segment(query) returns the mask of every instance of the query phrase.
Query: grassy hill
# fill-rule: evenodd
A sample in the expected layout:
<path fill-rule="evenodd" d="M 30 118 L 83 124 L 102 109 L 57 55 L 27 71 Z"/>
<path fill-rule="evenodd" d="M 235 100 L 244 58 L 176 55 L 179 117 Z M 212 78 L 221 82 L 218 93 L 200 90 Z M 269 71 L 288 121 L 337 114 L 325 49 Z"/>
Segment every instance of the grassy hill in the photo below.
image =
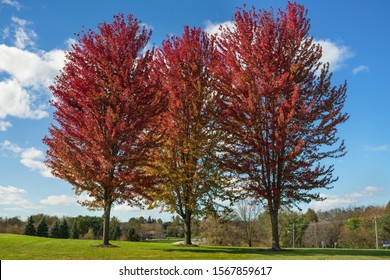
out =
<path fill-rule="evenodd" d="M 390 259 L 390 250 L 348 249 L 290 249 L 279 252 L 275 252 L 265 248 L 229 247 L 206 246 L 192 247 L 186 247 L 174 245 L 166 242 L 137 242 L 115 241 L 110 242 L 117 248 L 100 248 L 95 246 L 99 244 L 99 240 L 88 240 L 56 239 L 10 234 L 0 234 L 0 259 L 5 260 L 23 259 L 28 260 L 36 259 L 39 260 L 47 260 L 51 259 L 58 260 L 128 260 L 223 260 L 285 260 L 289 259 L 306 260 L 322 260 L 326 259 L 341 260 L 353 260 Z"/>

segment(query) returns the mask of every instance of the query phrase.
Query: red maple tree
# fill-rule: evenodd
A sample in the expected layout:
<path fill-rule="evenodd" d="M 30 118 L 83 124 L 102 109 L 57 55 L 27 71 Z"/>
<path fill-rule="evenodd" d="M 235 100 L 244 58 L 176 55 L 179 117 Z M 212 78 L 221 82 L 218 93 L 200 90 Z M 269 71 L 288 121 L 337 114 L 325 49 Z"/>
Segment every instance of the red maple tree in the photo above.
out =
<path fill-rule="evenodd" d="M 134 184 L 139 175 L 139 166 L 146 160 L 149 150 L 155 144 L 153 134 L 157 123 L 156 119 L 163 104 L 156 95 L 155 86 L 151 77 L 150 66 L 154 51 L 145 51 L 151 32 L 131 15 L 116 15 L 112 24 L 106 23 L 98 25 L 98 33 L 90 30 L 79 36 L 79 40 L 66 55 L 67 63 L 51 88 L 55 99 L 51 104 L 55 107 L 54 118 L 57 122 L 49 128 L 50 135 L 43 140 L 48 147 L 46 164 L 50 167 L 54 175 L 69 182 L 78 196 L 85 192 L 90 198 L 81 203 L 91 208 L 104 209 L 103 245 L 109 245 L 109 232 L 110 212 L 114 203 L 122 203 L 137 204 L 139 198 L 144 196 L 143 184 Z"/>
<path fill-rule="evenodd" d="M 215 115 L 217 111 L 215 106 L 216 98 L 214 85 L 216 81 L 211 75 L 210 66 L 214 58 L 214 42 L 199 28 L 193 28 L 185 27 L 182 36 L 173 36 L 163 42 L 161 47 L 157 49 L 154 63 L 154 67 L 158 74 L 159 80 L 159 89 L 166 98 L 167 106 L 166 110 L 163 114 L 164 124 L 164 142 L 153 154 L 150 158 L 148 171 L 151 176 L 155 178 L 156 186 L 153 190 L 151 206 L 155 207 L 159 206 L 180 216 L 184 222 L 185 244 L 191 244 L 191 224 L 193 217 L 201 215 L 215 207 L 217 198 L 222 199 L 227 195 L 225 181 L 216 163 L 216 155 L 220 137 L 216 127 Z"/>
<path fill-rule="evenodd" d="M 322 160 L 339 157 L 345 154 L 344 142 L 337 137 L 337 126 L 348 119 L 348 115 L 342 112 L 346 94 L 346 84 L 336 87 L 331 85 L 331 75 L 328 64 L 323 65 L 320 61 L 322 54 L 321 47 L 313 43 L 313 38 L 308 35 L 310 26 L 305 7 L 295 3 L 288 3 L 286 11 L 279 10 L 275 15 L 274 11 L 238 9 L 235 14 L 234 28 L 224 28 L 217 42 L 219 57 L 218 62 L 214 69 L 214 74 L 219 81 L 216 85 L 220 94 L 218 103 L 222 112 L 219 122 L 229 135 L 226 139 L 225 151 L 221 157 L 222 165 L 241 179 L 240 185 L 249 196 L 264 203 L 270 215 L 272 227 L 272 248 L 280 250 L 278 231 L 278 212 L 284 206 L 296 206 L 300 202 L 308 202 L 321 199 L 320 194 L 311 191 L 320 188 L 329 188 L 338 179 L 333 177 L 333 165 L 326 166 Z"/>

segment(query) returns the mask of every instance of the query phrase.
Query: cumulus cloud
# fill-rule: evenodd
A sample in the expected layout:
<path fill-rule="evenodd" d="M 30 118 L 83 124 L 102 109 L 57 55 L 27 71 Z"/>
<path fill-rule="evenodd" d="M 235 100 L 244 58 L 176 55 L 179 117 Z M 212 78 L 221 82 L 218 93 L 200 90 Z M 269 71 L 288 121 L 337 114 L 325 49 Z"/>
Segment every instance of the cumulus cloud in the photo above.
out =
<path fill-rule="evenodd" d="M 48 87 L 64 64 L 65 56 L 64 51 L 60 50 L 54 50 L 47 52 L 41 51 L 37 53 L 0 44 L 0 74 L 7 78 L 0 80 L 0 119 L 5 119 L 8 115 L 15 117 L 22 118 L 41 119 L 47 117 L 46 105 L 51 96 L 48 92 Z"/>
<path fill-rule="evenodd" d="M 15 81 L 20 87 L 25 88 L 31 87 L 35 89 L 41 89 L 45 90 L 52 83 L 53 79 L 58 72 L 65 64 L 65 54 L 63 50 L 57 50 L 55 49 L 47 52 L 43 51 L 33 52 L 15 47 L 0 44 L 0 71 L 9 76 L 8 81 Z"/>
<path fill-rule="evenodd" d="M 0 187 L 0 195 L 1 199 L 0 201 L 0 205 L 12 206 L 16 206 L 20 208 L 17 209 L 23 209 L 23 210 L 40 208 L 41 207 L 35 205 L 24 197 L 26 193 L 27 192 L 23 189 L 12 186 L 5 187 L 1 186 Z"/>
<path fill-rule="evenodd" d="M 371 146 L 367 145 L 366 147 L 365 145 L 365 149 L 370 152 L 383 152 L 390 151 L 390 147 L 389 145 L 385 145 Z"/>
<path fill-rule="evenodd" d="M 13 80 L 7 80 L 5 81 L 0 81 L 0 119 L 4 119 L 8 116 L 11 116 L 21 118 L 42 119 L 48 116 L 48 113 L 44 109 L 44 105 L 40 104 L 34 104 L 33 97 L 30 92 L 23 88 L 17 81 Z"/>
<path fill-rule="evenodd" d="M 24 150 L 18 146 L 19 145 L 14 144 L 7 140 L 5 140 L 1 145 L 2 149 L 11 151 L 18 154 L 22 152 Z"/>
<path fill-rule="evenodd" d="M 2 38 L 12 38 L 13 45 L 0 44 L 0 121 L 9 125 L 2 125 L 1 132 L 12 125 L 9 121 L 1 121 L 9 116 L 18 118 L 39 119 L 48 117 L 47 107 L 48 101 L 52 97 L 48 89 L 54 78 L 65 64 L 65 51 L 57 49 L 46 51 L 35 49 L 35 42 L 37 35 L 29 26 L 33 23 L 17 17 L 12 17 L 12 25 L 2 29 Z"/>
<path fill-rule="evenodd" d="M 35 45 L 35 41 L 38 37 L 34 30 L 30 29 L 29 26 L 32 23 L 28 21 L 17 17 L 12 17 L 12 21 L 15 26 L 15 30 L 14 41 L 15 46 L 21 49 L 25 49 L 27 47 L 34 47 Z"/>
<path fill-rule="evenodd" d="M 8 38 L 10 34 L 10 28 L 8 27 L 4 27 L 2 30 L 2 39 L 4 40 Z"/>
<path fill-rule="evenodd" d="M 18 10 L 20 10 L 22 6 L 18 1 L 12 0 L 0 0 L 0 3 L 3 4 L 8 5 L 17 9 Z"/>
<path fill-rule="evenodd" d="M 73 38 L 68 38 L 70 39 L 66 40 L 66 44 L 69 50 L 70 49 L 71 49 L 73 45 L 77 43 L 77 40 Z"/>
<path fill-rule="evenodd" d="M 49 167 L 46 166 L 43 161 L 45 157 L 43 152 L 33 147 L 29 148 L 22 148 L 17 145 L 10 142 L 11 141 L 5 140 L 1 145 L 2 150 L 8 150 L 13 152 L 18 155 L 20 159 L 20 163 L 22 164 L 31 170 L 35 171 L 39 173 L 43 176 L 49 178 L 54 178 Z"/>
<path fill-rule="evenodd" d="M 76 205 L 77 203 L 75 198 L 65 195 L 61 195 L 57 196 L 49 196 L 45 199 L 40 200 L 40 203 L 45 205 L 60 206 L 65 206 Z"/>
<path fill-rule="evenodd" d="M 140 211 L 140 208 L 131 206 L 130 205 L 122 204 L 120 205 L 116 205 L 113 207 L 113 211 L 118 212 L 136 212 Z"/>
<path fill-rule="evenodd" d="M 39 172 L 42 176 L 50 178 L 54 178 L 54 177 L 51 173 L 50 169 L 45 165 L 43 161 L 45 157 L 44 158 L 44 154 L 42 151 L 32 147 L 33 148 L 28 148 L 23 151 L 20 156 L 21 158 L 20 162 L 25 166 L 34 171 L 35 171 Z"/>
<path fill-rule="evenodd" d="M 0 121 L 0 131 L 7 131 L 8 129 L 8 128 L 12 127 L 12 124 L 10 122 L 6 121 Z"/>
<path fill-rule="evenodd" d="M 365 65 L 360 65 L 358 66 L 354 68 L 353 68 L 352 72 L 355 76 L 356 75 L 360 73 L 369 71 L 369 67 Z"/>
<path fill-rule="evenodd" d="M 209 20 L 208 19 L 205 23 L 205 32 L 206 32 L 212 35 L 220 35 L 221 33 L 220 27 L 221 28 L 229 28 L 230 30 L 234 30 L 234 22 L 232 21 L 226 21 L 221 23 L 215 22 L 213 22 Z"/>
<path fill-rule="evenodd" d="M 363 188 L 362 191 L 358 192 L 357 192 L 350 194 L 351 197 L 356 199 L 361 198 L 370 197 L 374 196 L 377 192 L 379 192 L 383 190 L 383 188 L 372 186 L 367 186 Z"/>
<path fill-rule="evenodd" d="M 337 43 L 330 40 L 314 40 L 315 45 L 316 44 L 320 44 L 322 48 L 322 55 L 321 62 L 330 64 L 330 71 L 334 71 L 342 67 L 345 61 L 350 58 L 354 56 L 353 52 L 346 46 Z"/>
<path fill-rule="evenodd" d="M 334 208 L 340 208 L 349 207 L 358 204 L 360 200 L 378 195 L 384 189 L 380 187 L 370 186 L 366 186 L 358 192 L 350 193 L 345 194 L 340 196 L 338 195 L 323 195 L 321 196 L 327 199 L 323 201 L 314 201 L 309 204 L 309 207 L 315 210 L 328 210 Z"/>

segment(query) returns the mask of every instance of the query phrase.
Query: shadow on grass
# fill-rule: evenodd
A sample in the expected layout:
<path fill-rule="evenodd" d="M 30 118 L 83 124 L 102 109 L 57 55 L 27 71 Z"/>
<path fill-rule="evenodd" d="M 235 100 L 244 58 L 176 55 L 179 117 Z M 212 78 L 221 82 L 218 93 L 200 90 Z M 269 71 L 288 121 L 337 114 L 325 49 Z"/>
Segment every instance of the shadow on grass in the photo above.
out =
<path fill-rule="evenodd" d="M 273 256 L 277 259 L 335 259 L 376 259 L 390 259 L 390 250 L 357 249 L 326 249 L 312 248 L 308 249 L 304 248 L 294 249 L 283 249 L 280 251 L 276 251 L 264 248 L 251 248 L 245 247 L 241 248 L 237 247 L 204 247 L 201 246 L 197 247 L 176 247 L 162 250 L 169 253 L 176 252 L 186 252 L 200 254 L 200 255 L 205 254 L 220 254 L 243 255 L 252 255 L 263 256 L 267 258 L 272 258 Z"/>

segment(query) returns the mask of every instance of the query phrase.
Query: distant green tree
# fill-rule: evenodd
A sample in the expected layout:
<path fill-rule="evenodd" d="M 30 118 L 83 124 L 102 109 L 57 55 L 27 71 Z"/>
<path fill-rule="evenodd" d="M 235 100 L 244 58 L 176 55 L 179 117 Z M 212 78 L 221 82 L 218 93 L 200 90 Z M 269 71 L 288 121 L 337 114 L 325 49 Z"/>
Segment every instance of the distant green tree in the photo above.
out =
<path fill-rule="evenodd" d="M 303 237 L 305 232 L 308 227 L 309 223 L 305 214 L 303 214 L 292 212 L 281 212 L 279 217 L 280 219 L 280 229 L 281 227 L 280 239 L 284 246 L 289 247 L 301 247 L 302 245 Z"/>
<path fill-rule="evenodd" d="M 316 222 L 318 222 L 318 218 L 314 210 L 310 208 L 309 208 L 305 214 L 306 218 L 309 223 L 312 222 L 318 223 Z"/>
<path fill-rule="evenodd" d="M 127 240 L 132 241 L 139 241 L 141 240 L 142 228 L 142 224 L 139 218 L 130 218 L 127 224 L 128 230 L 126 233 L 126 236 Z"/>
<path fill-rule="evenodd" d="M 73 239 L 79 239 L 79 234 L 80 236 L 78 226 L 76 221 L 74 221 L 72 225 L 71 232 L 71 236 L 69 236 Z"/>
<path fill-rule="evenodd" d="M 140 237 L 137 233 L 135 228 L 132 227 L 128 229 L 126 236 L 128 241 L 140 241 Z"/>
<path fill-rule="evenodd" d="M 383 229 L 388 236 L 390 236 L 390 214 L 388 214 L 384 216 L 382 220 L 383 224 Z"/>
<path fill-rule="evenodd" d="M 59 237 L 64 239 L 68 239 L 70 237 L 69 232 L 69 226 L 65 218 L 64 217 L 61 221 L 60 226 L 60 235 Z"/>
<path fill-rule="evenodd" d="M 103 230 L 103 218 L 101 217 L 81 216 L 77 216 L 74 222 L 77 222 L 78 231 L 80 236 L 84 236 L 88 235 L 90 239 L 96 238 L 100 238 Z"/>
<path fill-rule="evenodd" d="M 363 218 L 361 217 L 352 217 L 347 220 L 346 227 L 351 231 L 357 231 L 361 225 L 363 221 Z"/>
<path fill-rule="evenodd" d="M 60 238 L 60 225 L 59 221 L 56 221 L 52 226 L 49 233 L 49 237 L 54 238 Z"/>
<path fill-rule="evenodd" d="M 110 238 L 111 240 L 115 240 L 119 239 L 121 234 L 120 223 L 119 219 L 116 217 L 112 217 L 111 221 L 110 222 Z"/>
<path fill-rule="evenodd" d="M 385 208 L 385 212 L 386 214 L 390 214 L 390 201 L 389 201 L 386 206 Z"/>
<path fill-rule="evenodd" d="M 37 229 L 36 235 L 39 236 L 44 237 L 48 237 L 48 225 L 45 217 L 43 217 L 40 222 Z"/>
<path fill-rule="evenodd" d="M 34 224 L 34 220 L 32 216 L 31 215 L 28 219 L 24 229 L 24 234 L 27 235 L 33 236 L 36 235 L 36 230 Z"/>
<path fill-rule="evenodd" d="M 143 224 L 147 223 L 147 220 L 142 216 L 141 215 L 138 219 L 141 224 Z"/>

